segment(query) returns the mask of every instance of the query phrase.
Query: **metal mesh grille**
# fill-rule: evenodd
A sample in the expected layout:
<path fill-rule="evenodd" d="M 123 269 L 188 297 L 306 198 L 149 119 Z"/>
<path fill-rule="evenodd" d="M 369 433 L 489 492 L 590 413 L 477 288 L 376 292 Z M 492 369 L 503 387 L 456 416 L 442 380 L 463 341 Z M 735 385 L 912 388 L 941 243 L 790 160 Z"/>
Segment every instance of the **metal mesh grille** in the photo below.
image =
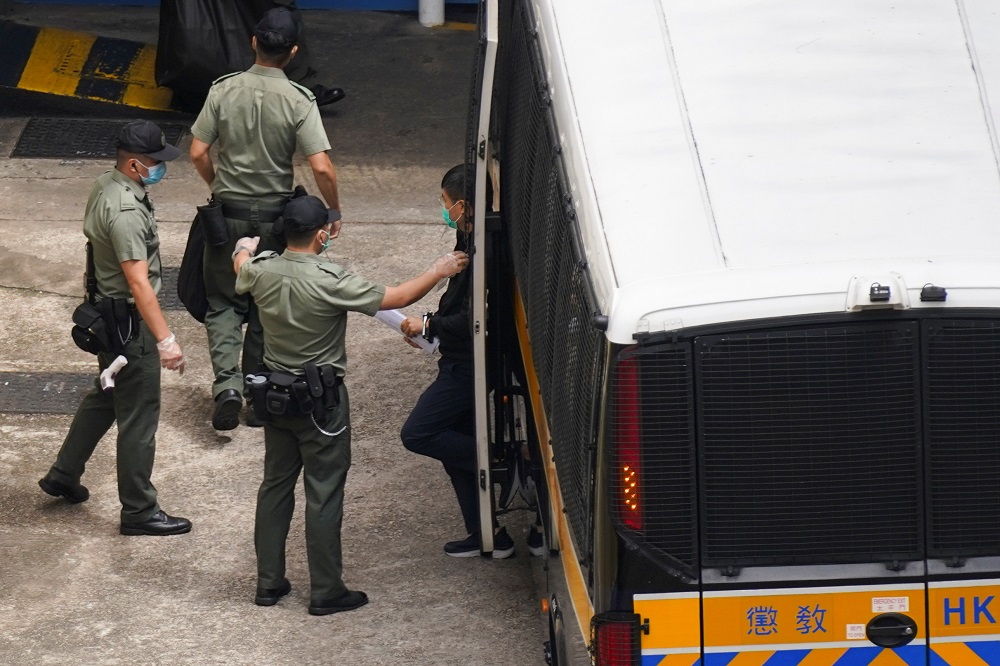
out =
<path fill-rule="evenodd" d="M 591 640 L 593 663 L 599 665 L 628 665 L 639 664 L 641 659 L 641 642 L 639 631 L 640 615 L 620 612 L 606 612 L 595 616 L 591 621 Z"/>
<path fill-rule="evenodd" d="M 926 324 L 926 382 L 928 387 L 926 408 L 929 490 L 929 553 L 931 557 L 986 555 L 1000 555 L 1000 401 L 1000 322 L 949 321 Z"/>
<path fill-rule="evenodd" d="M 596 408 L 603 353 L 603 337 L 592 325 L 590 287 L 584 266 L 575 260 L 572 243 L 574 219 L 569 194 L 565 189 L 565 169 L 559 154 L 534 31 L 526 2 L 509 3 L 501 20 L 500 58 L 495 122 L 502 174 L 501 201 L 513 263 L 531 337 L 533 361 L 546 407 L 561 492 L 577 551 L 585 561 L 589 561 Z"/>
<path fill-rule="evenodd" d="M 918 372 L 916 323 L 893 325 L 850 326 L 705 337 L 697 341 L 702 517 L 702 562 L 704 566 L 901 560 L 922 558 L 919 443 Z"/>
<path fill-rule="evenodd" d="M 638 532 L 642 540 L 691 576 L 697 576 L 696 467 L 691 358 L 691 344 L 661 346 L 619 356 L 619 366 L 628 359 L 637 359 L 638 371 L 633 374 L 639 385 L 628 391 L 622 384 L 627 375 L 618 372 L 611 393 L 611 428 L 617 445 L 621 446 L 623 438 L 616 435 L 636 426 L 642 444 L 637 483 L 643 527 Z M 625 503 L 631 489 L 626 487 L 629 476 L 623 471 L 629 462 L 614 458 L 611 468 L 613 501 L 616 505 L 620 519 L 626 519 L 628 509 Z"/>

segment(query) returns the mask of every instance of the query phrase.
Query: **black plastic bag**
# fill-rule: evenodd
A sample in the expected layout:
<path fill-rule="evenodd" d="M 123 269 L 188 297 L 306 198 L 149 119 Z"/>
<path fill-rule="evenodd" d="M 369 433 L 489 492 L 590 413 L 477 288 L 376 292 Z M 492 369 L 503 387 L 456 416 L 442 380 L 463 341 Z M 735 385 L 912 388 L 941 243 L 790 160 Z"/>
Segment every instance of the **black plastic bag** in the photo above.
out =
<path fill-rule="evenodd" d="M 191 225 L 187 242 L 178 275 L 177 291 L 179 299 L 191 315 L 198 321 L 204 323 L 208 308 L 203 266 L 205 241 L 203 231 L 201 227 L 200 216 L 196 215 Z"/>
<path fill-rule="evenodd" d="M 257 20 L 250 3 L 243 0 L 160 0 L 159 32 L 155 68 L 156 84 L 171 88 L 174 94 L 173 107 L 179 110 L 197 112 L 201 108 L 212 82 L 219 77 L 229 73 L 248 69 L 255 62 L 250 40 Z"/>

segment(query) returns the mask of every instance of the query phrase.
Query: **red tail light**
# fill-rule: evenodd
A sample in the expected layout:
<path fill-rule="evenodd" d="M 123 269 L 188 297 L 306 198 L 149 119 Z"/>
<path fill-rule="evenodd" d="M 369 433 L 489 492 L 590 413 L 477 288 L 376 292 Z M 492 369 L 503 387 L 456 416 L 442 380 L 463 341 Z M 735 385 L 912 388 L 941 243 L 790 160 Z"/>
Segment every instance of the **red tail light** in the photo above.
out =
<path fill-rule="evenodd" d="M 611 473 L 616 476 L 613 487 L 617 489 L 617 495 L 614 500 L 619 518 L 624 526 L 636 531 L 642 531 L 643 521 L 641 498 L 641 417 L 638 361 L 634 358 L 620 359 L 617 365 L 615 387 L 615 417 L 614 467 Z"/>
<path fill-rule="evenodd" d="M 641 656 L 640 633 L 640 618 L 638 614 L 619 612 L 606 612 L 594 616 L 591 625 L 591 649 L 595 666 L 638 666 Z"/>

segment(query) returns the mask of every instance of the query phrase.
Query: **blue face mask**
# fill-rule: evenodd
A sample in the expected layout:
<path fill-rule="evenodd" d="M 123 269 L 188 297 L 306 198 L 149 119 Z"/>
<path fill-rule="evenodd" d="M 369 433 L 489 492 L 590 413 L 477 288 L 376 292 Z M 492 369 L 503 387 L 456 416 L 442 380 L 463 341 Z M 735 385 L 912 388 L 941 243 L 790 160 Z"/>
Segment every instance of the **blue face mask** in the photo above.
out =
<path fill-rule="evenodd" d="M 327 250 L 332 240 L 332 236 L 324 230 L 327 235 L 327 239 L 321 246 L 319 252 L 321 254 Z"/>
<path fill-rule="evenodd" d="M 155 185 L 161 181 L 166 171 L 166 162 L 161 162 L 153 167 L 146 167 L 148 172 L 148 176 L 142 176 L 140 173 L 140 178 L 144 186 Z"/>

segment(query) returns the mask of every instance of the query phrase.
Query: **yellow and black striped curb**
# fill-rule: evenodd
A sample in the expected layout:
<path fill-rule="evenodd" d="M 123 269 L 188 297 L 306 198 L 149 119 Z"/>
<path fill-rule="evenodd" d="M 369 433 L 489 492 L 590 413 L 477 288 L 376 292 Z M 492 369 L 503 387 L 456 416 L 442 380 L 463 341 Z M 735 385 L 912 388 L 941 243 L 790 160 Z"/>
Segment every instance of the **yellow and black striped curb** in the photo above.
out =
<path fill-rule="evenodd" d="M 41 28 L 0 20 L 0 86 L 44 93 L 113 103 L 153 110 L 171 110 L 172 90 L 156 85 L 154 71 L 156 50 L 155 46 L 127 40 L 110 38 L 52 28 Z"/>

